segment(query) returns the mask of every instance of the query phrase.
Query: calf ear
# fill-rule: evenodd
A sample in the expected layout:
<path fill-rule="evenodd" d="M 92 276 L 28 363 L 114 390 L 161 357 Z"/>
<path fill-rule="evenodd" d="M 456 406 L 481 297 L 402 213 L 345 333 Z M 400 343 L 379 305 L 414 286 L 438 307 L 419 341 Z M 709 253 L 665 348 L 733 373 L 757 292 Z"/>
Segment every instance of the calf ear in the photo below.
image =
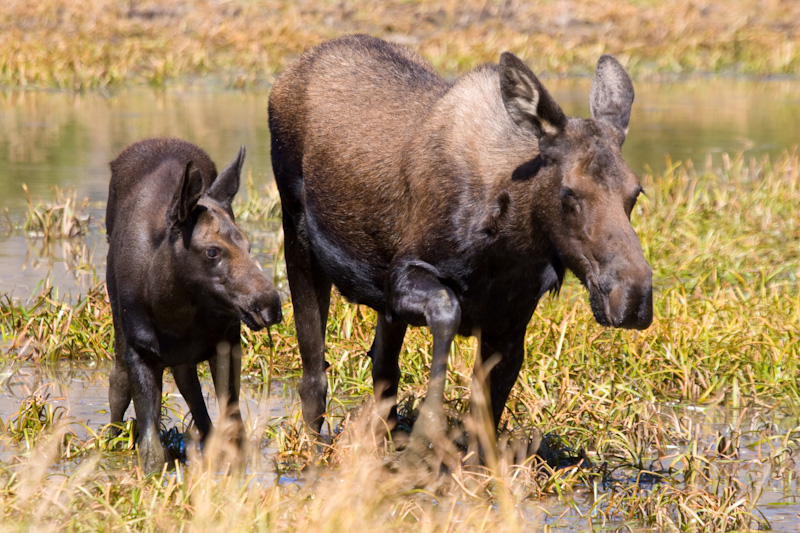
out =
<path fill-rule="evenodd" d="M 219 175 L 212 184 L 208 190 L 207 195 L 221 204 L 229 207 L 239 188 L 240 176 L 246 152 L 245 147 L 242 145 L 237 155 Z"/>
<path fill-rule="evenodd" d="M 538 135 L 555 135 L 563 131 L 566 124 L 566 118 L 562 110 L 533 73 L 520 59 L 510 52 L 506 52 L 501 55 L 500 64 L 500 85 L 503 101 L 506 109 L 515 123 L 524 128 L 532 129 Z"/>
<path fill-rule="evenodd" d="M 203 194 L 203 181 L 200 172 L 191 160 L 185 166 L 181 182 L 175 193 L 167 214 L 169 227 L 175 227 L 184 224 L 189 218 L 193 209 L 194 209 Z"/>
<path fill-rule="evenodd" d="M 590 109 L 592 118 L 610 123 L 617 131 L 620 137 L 620 146 L 624 141 L 628 131 L 631 109 L 634 99 L 634 91 L 632 81 L 622 65 L 612 55 L 602 55 L 598 61 L 597 66 L 590 90 Z"/>

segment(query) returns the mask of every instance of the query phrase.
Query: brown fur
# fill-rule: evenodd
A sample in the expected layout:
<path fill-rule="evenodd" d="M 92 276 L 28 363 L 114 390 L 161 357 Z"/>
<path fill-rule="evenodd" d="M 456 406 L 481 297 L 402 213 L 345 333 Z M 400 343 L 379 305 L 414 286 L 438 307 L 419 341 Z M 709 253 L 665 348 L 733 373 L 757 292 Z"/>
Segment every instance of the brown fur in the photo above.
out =
<path fill-rule="evenodd" d="M 533 73 L 515 55 L 503 54 L 500 64 L 483 66 L 451 83 L 442 80 L 420 56 L 402 47 L 361 35 L 335 39 L 307 52 L 280 77 L 272 91 L 269 108 L 273 165 L 283 205 L 287 265 L 304 367 L 300 390 L 306 421 L 318 430 L 324 408 L 324 325 L 331 282 L 350 300 L 375 308 L 380 314 L 372 355 L 374 384 L 386 386 L 384 397 L 393 398 L 399 377 L 397 358 L 406 324 L 430 326 L 435 339 L 430 397 L 440 398 L 449 345 L 455 332 L 481 335 L 482 356 L 500 355 L 500 361 L 489 377 L 496 423 L 521 365 L 525 327 L 544 292 L 559 288 L 565 267 L 574 271 L 589 290 L 593 310 L 600 324 L 646 328 L 652 319 L 651 273 L 628 218 L 641 186 L 625 164 L 619 151 L 627 130 L 634 90 L 623 68 L 609 55 L 600 59 L 592 90 L 593 119 L 567 118 Z"/>

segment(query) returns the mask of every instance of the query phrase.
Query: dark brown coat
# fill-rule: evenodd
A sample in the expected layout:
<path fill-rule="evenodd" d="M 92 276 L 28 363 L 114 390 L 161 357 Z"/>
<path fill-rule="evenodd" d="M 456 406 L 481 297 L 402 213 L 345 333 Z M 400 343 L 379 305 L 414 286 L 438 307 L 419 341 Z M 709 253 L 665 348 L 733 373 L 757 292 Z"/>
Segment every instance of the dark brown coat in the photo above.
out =
<path fill-rule="evenodd" d="M 434 336 L 433 365 L 428 397 L 432 405 L 440 401 L 450 344 L 455 334 L 480 334 L 482 357 L 500 356 L 489 376 L 494 420 L 498 423 L 523 359 L 525 329 L 541 296 L 559 287 L 567 267 L 587 286 L 594 315 L 603 326 L 646 328 L 652 320 L 651 272 L 628 217 L 641 187 L 619 152 L 627 130 L 633 96 L 631 80 L 612 56 L 600 57 L 591 92 L 592 119 L 567 118 L 533 73 L 514 54 L 503 54 L 499 65 L 485 65 L 451 83 L 442 79 L 426 61 L 406 48 L 360 34 L 330 41 L 307 52 L 278 79 L 270 96 L 269 113 L 273 167 L 283 206 L 287 266 L 304 372 L 299 388 L 306 422 L 318 432 L 325 409 L 324 334 L 331 282 L 351 301 L 372 307 L 380 314 L 372 350 L 374 383 L 384 398 L 395 398 L 399 378 L 398 355 L 407 325 L 429 326 Z"/>
<path fill-rule="evenodd" d="M 133 398 L 139 431 L 137 443 L 145 470 L 160 471 L 165 457 L 158 436 L 163 369 L 169 367 L 191 410 L 196 426 L 204 439 L 212 427 L 196 372 L 197 363 L 210 360 L 217 393 L 223 403 L 230 401 L 232 416 L 238 417 L 240 362 L 240 322 L 244 322 L 254 331 L 281 320 L 280 300 L 274 287 L 250 257 L 248 240 L 235 224 L 231 204 L 239 186 L 245 147 L 218 177 L 214 163 L 200 148 L 178 139 L 148 139 L 129 146 L 112 162 L 106 221 L 109 244 L 106 280 L 115 328 L 115 363 L 111 373 L 109 395 L 112 422 L 120 422 Z"/>

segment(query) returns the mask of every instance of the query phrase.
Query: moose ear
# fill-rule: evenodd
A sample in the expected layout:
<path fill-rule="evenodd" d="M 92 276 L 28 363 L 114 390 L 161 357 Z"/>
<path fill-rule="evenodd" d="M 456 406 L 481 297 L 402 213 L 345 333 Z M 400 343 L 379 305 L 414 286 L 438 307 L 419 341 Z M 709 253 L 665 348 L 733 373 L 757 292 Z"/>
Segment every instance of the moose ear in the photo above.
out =
<path fill-rule="evenodd" d="M 168 223 L 170 227 L 180 226 L 188 220 L 192 211 L 196 206 L 203 194 L 203 182 L 202 177 L 199 171 L 192 161 L 189 161 L 185 167 L 181 182 L 175 193 L 168 212 Z"/>
<path fill-rule="evenodd" d="M 221 204 L 229 207 L 239 188 L 240 176 L 246 152 L 245 147 L 242 145 L 237 155 L 219 175 L 214 181 L 207 192 L 208 196 L 217 201 Z"/>
<path fill-rule="evenodd" d="M 500 85 L 503 101 L 506 109 L 515 123 L 522 127 L 531 129 L 539 136 L 547 135 L 552 136 L 562 132 L 566 124 L 566 118 L 562 110 L 538 79 L 523 61 L 510 52 L 505 52 L 501 55 L 500 64 Z"/>
<path fill-rule="evenodd" d="M 620 146 L 624 141 L 628 131 L 631 109 L 634 99 L 634 91 L 632 82 L 624 68 L 613 56 L 605 54 L 599 58 L 590 91 L 590 109 L 592 118 L 610 123 L 618 132 L 620 136 Z"/>

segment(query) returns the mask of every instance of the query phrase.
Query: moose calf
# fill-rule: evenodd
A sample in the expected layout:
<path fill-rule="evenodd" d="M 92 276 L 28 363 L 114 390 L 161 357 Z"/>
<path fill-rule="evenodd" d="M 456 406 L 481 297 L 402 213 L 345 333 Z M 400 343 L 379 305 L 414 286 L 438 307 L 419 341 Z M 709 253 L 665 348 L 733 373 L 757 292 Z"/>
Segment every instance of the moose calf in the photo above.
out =
<path fill-rule="evenodd" d="M 242 146 L 237 157 L 219 174 L 209 156 L 198 147 L 179 139 L 147 139 L 128 146 L 112 163 L 106 222 L 109 244 L 106 278 L 115 331 L 115 362 L 111 372 L 109 394 L 111 422 L 120 422 L 132 398 L 139 428 L 137 443 L 142 467 L 149 472 L 160 470 L 166 458 L 159 437 L 163 369 L 169 366 L 203 439 L 207 436 L 212 426 L 202 395 L 196 367 L 202 361 L 210 361 L 215 388 L 221 404 L 231 403 L 230 415 L 240 421 L 238 411 L 241 360 L 240 321 L 255 331 L 281 321 L 280 300 L 276 290 L 249 254 L 249 241 L 235 224 L 231 203 L 238 190 L 245 150 Z"/>
<path fill-rule="evenodd" d="M 429 326 L 433 337 L 431 377 L 423 411 L 428 427 L 443 428 L 441 404 L 448 356 L 455 334 L 480 335 L 481 356 L 498 360 L 488 375 L 492 415 L 497 426 L 523 360 L 526 327 L 540 298 L 549 291 L 558 291 L 566 269 L 573 271 L 587 288 L 593 314 L 601 325 L 643 329 L 652 321 L 652 274 L 629 218 L 642 186 L 621 155 L 635 93 L 625 69 L 610 55 L 599 58 L 590 93 L 591 119 L 568 118 L 530 69 L 512 53 L 502 53 L 499 65 L 484 65 L 452 82 L 444 81 L 426 61 L 408 49 L 363 34 L 335 39 L 309 50 L 282 74 L 271 91 L 269 111 L 273 167 L 282 202 L 286 263 L 304 372 L 299 387 L 305 423 L 319 433 L 326 407 L 327 388 L 324 338 L 332 283 L 348 300 L 374 308 L 378 314 L 375 338 L 369 353 L 373 362 L 373 383 L 382 398 L 395 401 L 400 375 L 398 356 L 407 326 Z"/>

